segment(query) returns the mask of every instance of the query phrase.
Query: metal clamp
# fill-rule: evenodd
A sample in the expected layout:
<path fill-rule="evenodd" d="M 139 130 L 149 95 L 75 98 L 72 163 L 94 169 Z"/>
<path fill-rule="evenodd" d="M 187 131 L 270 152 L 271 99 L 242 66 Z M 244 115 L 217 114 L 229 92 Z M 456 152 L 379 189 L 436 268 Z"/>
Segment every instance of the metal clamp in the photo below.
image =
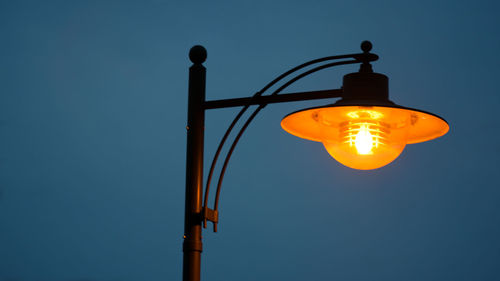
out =
<path fill-rule="evenodd" d="M 213 224 L 214 228 L 214 232 L 217 232 L 218 216 L 218 211 L 216 210 L 211 209 L 207 207 L 204 207 L 202 217 L 203 215 L 203 227 L 206 228 L 207 226 L 207 221 L 211 221 Z"/>

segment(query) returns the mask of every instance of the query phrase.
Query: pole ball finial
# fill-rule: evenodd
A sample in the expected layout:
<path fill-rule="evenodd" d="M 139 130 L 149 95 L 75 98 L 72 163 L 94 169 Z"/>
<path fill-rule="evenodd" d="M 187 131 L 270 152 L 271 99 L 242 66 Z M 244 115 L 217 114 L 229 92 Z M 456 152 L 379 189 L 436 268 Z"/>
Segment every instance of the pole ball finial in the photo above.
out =
<path fill-rule="evenodd" d="M 199 45 L 195 45 L 190 49 L 189 56 L 190 60 L 195 64 L 201 64 L 206 60 L 207 56 L 207 52 L 205 48 L 203 46 Z"/>
<path fill-rule="evenodd" d="M 361 48 L 363 52 L 368 53 L 372 48 L 372 43 L 369 41 L 363 41 L 361 44 Z"/>

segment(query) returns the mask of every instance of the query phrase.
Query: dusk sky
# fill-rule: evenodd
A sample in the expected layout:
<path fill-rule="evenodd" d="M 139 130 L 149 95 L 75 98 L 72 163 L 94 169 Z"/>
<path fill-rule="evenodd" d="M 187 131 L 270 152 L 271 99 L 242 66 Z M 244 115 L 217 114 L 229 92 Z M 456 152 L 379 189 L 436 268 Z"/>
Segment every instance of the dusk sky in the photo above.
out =
<path fill-rule="evenodd" d="M 250 96 L 287 69 L 317 57 L 359 52 L 362 40 L 370 40 L 380 59 L 372 64 L 375 71 L 389 76 L 390 99 L 398 104 L 431 112 L 443 117 L 450 125 L 449 133 L 434 141 L 408 145 L 398 159 L 383 168 L 370 171 L 353 170 L 334 161 L 321 144 L 297 138 L 280 129 L 280 120 L 287 114 L 300 109 L 332 103 L 335 99 L 268 105 L 253 121 L 235 150 L 222 185 L 219 231 L 213 234 L 211 226 L 203 231 L 202 280 L 213 281 L 282 280 L 479 281 L 500 280 L 500 212 L 499 147 L 500 7 L 499 1 L 138 1 L 0 1 L 0 281 L 173 281 L 182 279 L 182 244 L 184 212 L 186 131 L 189 49 L 199 43 L 207 48 L 207 100 Z M 238 109 L 207 111 L 205 138 L 205 172 L 221 137 L 236 114 Z M 322 71 L 294 84 L 288 91 L 301 91 L 340 88 L 343 75 L 359 70 L 355 64 Z"/>

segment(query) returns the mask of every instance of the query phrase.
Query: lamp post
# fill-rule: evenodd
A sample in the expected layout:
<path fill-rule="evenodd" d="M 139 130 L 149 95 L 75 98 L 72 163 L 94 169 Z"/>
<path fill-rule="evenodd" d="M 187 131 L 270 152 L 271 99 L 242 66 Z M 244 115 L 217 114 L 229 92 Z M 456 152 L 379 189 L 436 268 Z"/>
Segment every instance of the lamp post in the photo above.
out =
<path fill-rule="evenodd" d="M 233 150 L 247 127 L 260 110 L 269 104 L 275 103 L 332 98 L 341 98 L 337 102 L 326 106 L 311 108 L 295 112 L 284 117 L 281 123 L 282 128 L 293 135 L 314 141 L 322 142 L 329 154 L 343 165 L 356 169 L 367 170 L 379 168 L 388 164 L 398 157 L 406 145 L 434 139 L 447 133 L 449 126 L 444 119 L 434 114 L 398 105 L 388 99 L 388 79 L 385 75 L 373 72 L 371 62 L 376 61 L 378 56 L 370 52 L 372 47 L 371 42 L 365 41 L 361 45 L 362 53 L 357 53 L 326 57 L 310 61 L 293 68 L 277 77 L 251 97 L 206 101 L 205 96 L 205 79 L 206 69 L 202 64 L 206 60 L 207 52 L 202 46 L 195 46 L 190 50 L 189 57 L 193 64 L 189 71 L 186 171 L 185 223 L 183 249 L 183 281 L 199 281 L 202 249 L 202 225 L 206 228 L 207 221 L 211 221 L 217 232 L 219 195 L 225 171 Z M 205 111 L 228 107 L 242 107 L 221 140 L 210 167 L 204 193 L 203 186 L 204 129 Z M 342 88 L 336 89 L 280 94 L 288 86 L 304 77 L 323 69 L 345 64 L 361 64 L 358 72 L 344 75 Z M 230 147 L 219 176 L 213 210 L 207 206 L 210 184 L 219 155 L 230 133 L 243 114 L 252 105 L 258 105 L 241 128 Z M 281 83 L 283 84 L 270 94 L 264 95 L 270 88 Z"/>

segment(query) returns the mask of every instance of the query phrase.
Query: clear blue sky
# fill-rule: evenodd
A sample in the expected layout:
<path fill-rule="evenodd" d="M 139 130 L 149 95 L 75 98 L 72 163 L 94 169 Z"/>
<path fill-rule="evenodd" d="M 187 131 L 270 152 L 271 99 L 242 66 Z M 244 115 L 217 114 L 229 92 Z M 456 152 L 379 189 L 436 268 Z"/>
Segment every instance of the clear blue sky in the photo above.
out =
<path fill-rule="evenodd" d="M 436 113 L 448 120 L 452 128 L 446 136 L 431 142 L 408 146 L 398 159 L 382 169 L 366 172 L 348 169 L 331 158 L 320 144 L 295 138 L 280 129 L 280 118 L 294 110 L 327 103 L 320 101 L 267 106 L 254 121 L 234 153 L 222 190 L 219 234 L 205 229 L 201 280 L 327 280 L 442 281 L 499 280 L 500 252 L 500 194 L 498 172 L 500 134 L 498 130 L 500 59 L 500 5 L 494 1 L 154 1 L 1 1 L 0 6 L 0 281 L 86 281 L 181 280 L 185 165 L 185 135 L 187 95 L 188 51 L 192 45 L 201 44 L 207 48 L 207 99 L 217 99 L 249 96 L 286 69 L 313 58 L 358 51 L 361 40 L 371 40 L 381 59 L 374 64 L 374 70 L 390 76 L 390 99 L 400 104 Z M 228 109 L 206 113 L 206 169 L 221 136 L 237 111 Z M 354 65 L 315 74 L 294 86 L 291 90 L 313 90 L 340 87 L 342 75 L 358 70 Z"/>

